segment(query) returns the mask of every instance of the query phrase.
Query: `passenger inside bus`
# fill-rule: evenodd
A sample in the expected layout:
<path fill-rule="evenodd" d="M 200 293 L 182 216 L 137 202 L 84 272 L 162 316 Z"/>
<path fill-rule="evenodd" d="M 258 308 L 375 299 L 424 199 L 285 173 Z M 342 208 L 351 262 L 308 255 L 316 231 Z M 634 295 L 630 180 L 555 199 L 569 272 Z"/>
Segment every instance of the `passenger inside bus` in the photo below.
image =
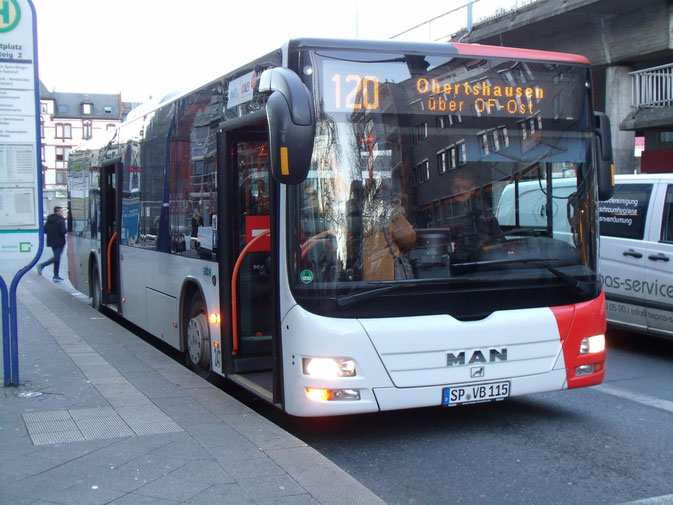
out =
<path fill-rule="evenodd" d="M 412 268 L 404 254 L 416 245 L 416 232 L 406 217 L 406 213 L 398 194 L 389 199 L 381 197 L 386 192 L 382 184 L 378 189 L 372 192 L 373 196 L 366 204 L 363 240 L 363 280 L 388 280 L 413 278 Z"/>

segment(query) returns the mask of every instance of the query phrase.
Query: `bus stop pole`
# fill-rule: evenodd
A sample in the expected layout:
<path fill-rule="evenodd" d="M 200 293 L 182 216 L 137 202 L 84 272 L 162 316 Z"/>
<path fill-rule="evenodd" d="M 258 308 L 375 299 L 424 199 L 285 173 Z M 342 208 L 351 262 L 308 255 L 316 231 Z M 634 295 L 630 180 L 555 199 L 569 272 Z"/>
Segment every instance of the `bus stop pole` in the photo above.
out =
<path fill-rule="evenodd" d="M 10 339 L 10 331 L 9 300 L 7 286 L 0 275 L 1 306 L 0 308 L 2 316 L 2 329 L 3 353 L 4 386 L 8 386 L 12 383 Z"/>

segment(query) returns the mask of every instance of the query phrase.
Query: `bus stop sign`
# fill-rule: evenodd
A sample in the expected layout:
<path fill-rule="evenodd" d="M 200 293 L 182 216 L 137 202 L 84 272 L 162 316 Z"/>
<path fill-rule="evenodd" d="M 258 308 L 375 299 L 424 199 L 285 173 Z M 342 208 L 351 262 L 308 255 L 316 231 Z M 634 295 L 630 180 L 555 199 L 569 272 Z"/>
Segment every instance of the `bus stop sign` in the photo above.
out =
<path fill-rule="evenodd" d="M 5 386 L 19 384 L 16 303 L 16 290 L 19 280 L 39 259 L 43 246 L 42 221 L 42 177 L 41 170 L 39 88 L 35 11 L 31 0 L 0 0 L 0 289 L 2 293 L 2 323 L 4 380 Z"/>

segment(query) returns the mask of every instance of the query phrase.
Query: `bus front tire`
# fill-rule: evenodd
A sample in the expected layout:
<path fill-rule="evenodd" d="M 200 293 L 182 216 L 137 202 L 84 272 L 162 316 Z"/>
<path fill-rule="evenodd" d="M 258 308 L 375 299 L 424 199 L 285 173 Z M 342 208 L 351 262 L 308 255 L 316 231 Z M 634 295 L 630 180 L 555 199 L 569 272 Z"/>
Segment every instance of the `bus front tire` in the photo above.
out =
<path fill-rule="evenodd" d="M 184 326 L 185 342 L 185 357 L 186 365 L 203 377 L 208 377 L 210 373 L 210 340 L 208 322 L 205 305 L 200 297 L 196 297 L 191 301 L 189 313 Z"/>

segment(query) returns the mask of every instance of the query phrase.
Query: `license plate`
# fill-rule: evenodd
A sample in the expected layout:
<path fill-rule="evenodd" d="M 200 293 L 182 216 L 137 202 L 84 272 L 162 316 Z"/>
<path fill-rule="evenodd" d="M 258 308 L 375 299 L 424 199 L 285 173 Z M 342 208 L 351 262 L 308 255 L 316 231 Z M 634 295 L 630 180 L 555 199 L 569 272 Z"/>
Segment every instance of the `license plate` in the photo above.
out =
<path fill-rule="evenodd" d="M 510 381 L 464 385 L 450 386 L 443 389 L 442 400 L 442 404 L 448 406 L 501 400 L 509 396 L 510 390 Z"/>

